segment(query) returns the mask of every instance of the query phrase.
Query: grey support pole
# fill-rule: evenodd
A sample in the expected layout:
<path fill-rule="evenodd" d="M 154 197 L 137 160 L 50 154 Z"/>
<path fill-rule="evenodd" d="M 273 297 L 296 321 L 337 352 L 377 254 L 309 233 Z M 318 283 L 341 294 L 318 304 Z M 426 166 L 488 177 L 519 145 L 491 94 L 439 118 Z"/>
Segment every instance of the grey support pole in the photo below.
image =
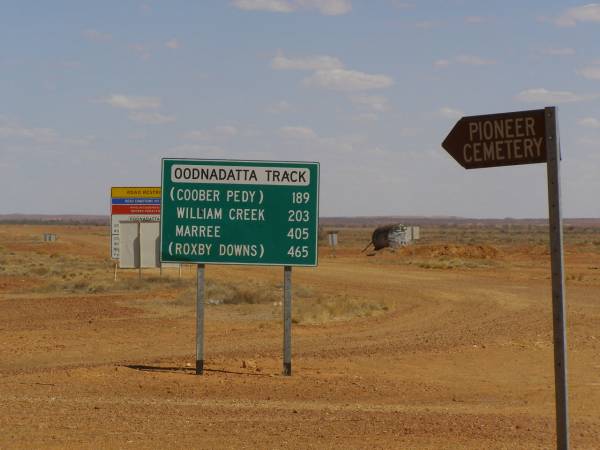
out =
<path fill-rule="evenodd" d="M 140 279 L 141 281 L 142 275 L 141 252 L 141 224 L 139 221 L 137 224 L 137 235 L 138 241 L 137 250 L 138 262 L 139 266 L 138 269 L 138 279 Z M 134 255 L 134 259 L 135 261 L 135 257 Z"/>
<path fill-rule="evenodd" d="M 204 306 L 205 284 L 205 264 L 197 264 L 197 289 L 196 312 L 196 374 L 198 375 L 203 373 L 204 358 Z"/>
<path fill-rule="evenodd" d="M 563 240 L 562 213 L 560 207 L 561 190 L 560 185 L 560 144 L 557 131 L 556 107 L 546 107 L 545 112 L 545 123 L 547 154 L 547 166 L 551 263 L 552 285 L 553 327 L 554 353 L 556 424 L 556 442 L 558 450 L 567 450 L 569 446 L 568 419 L 567 361 L 566 336 L 566 318 L 563 255 Z"/>
<path fill-rule="evenodd" d="M 283 352 L 283 374 L 287 376 L 291 376 L 291 346 L 292 304 L 292 266 L 284 266 L 284 290 L 283 313 L 284 329 Z"/>

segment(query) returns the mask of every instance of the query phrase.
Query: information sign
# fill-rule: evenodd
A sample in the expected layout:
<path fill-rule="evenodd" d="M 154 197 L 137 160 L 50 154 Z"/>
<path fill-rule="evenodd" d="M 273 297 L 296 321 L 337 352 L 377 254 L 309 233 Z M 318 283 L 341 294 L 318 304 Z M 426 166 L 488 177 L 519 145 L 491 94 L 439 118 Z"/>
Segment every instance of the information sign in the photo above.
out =
<path fill-rule="evenodd" d="M 319 164 L 311 162 L 290 162 L 172 159 L 164 158 L 162 162 L 161 262 L 309 266 L 317 266 Z"/>
<path fill-rule="evenodd" d="M 547 156 L 545 134 L 545 120 L 544 109 L 539 110 L 521 111 L 495 114 L 463 117 L 457 122 L 442 144 L 443 148 L 462 166 L 468 169 L 538 163 L 547 162 Z"/>
<path fill-rule="evenodd" d="M 160 220 L 160 187 L 111 187 L 111 255 L 112 259 L 119 259 L 119 251 L 120 247 L 119 238 L 119 222 L 156 222 Z"/>

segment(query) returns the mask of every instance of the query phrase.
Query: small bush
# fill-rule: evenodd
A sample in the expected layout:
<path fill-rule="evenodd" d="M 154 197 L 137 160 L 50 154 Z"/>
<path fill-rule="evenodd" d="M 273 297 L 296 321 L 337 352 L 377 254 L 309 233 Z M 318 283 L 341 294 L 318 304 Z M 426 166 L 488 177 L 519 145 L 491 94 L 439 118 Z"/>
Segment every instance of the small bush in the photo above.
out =
<path fill-rule="evenodd" d="M 38 267 L 31 270 L 31 272 L 32 274 L 40 276 L 44 276 L 44 275 L 48 274 L 49 270 L 48 268 L 44 267 Z"/>

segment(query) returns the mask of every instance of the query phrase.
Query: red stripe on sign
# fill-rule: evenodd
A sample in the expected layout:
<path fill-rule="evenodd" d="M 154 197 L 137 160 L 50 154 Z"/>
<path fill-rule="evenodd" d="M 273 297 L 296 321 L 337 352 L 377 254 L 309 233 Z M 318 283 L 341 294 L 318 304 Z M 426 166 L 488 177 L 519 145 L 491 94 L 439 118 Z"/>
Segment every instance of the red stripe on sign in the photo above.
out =
<path fill-rule="evenodd" d="M 112 205 L 112 214 L 147 214 L 160 215 L 160 205 Z"/>

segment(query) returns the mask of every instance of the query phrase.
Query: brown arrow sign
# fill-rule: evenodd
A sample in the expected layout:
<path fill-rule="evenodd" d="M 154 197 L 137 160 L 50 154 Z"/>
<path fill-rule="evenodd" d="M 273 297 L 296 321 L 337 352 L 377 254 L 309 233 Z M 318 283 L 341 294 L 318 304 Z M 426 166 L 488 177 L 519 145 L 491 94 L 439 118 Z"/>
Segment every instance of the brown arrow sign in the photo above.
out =
<path fill-rule="evenodd" d="M 442 147 L 462 166 L 467 169 L 547 162 L 547 156 L 545 134 L 545 122 L 544 109 L 485 115 L 464 117 L 459 120 L 443 142 Z"/>

